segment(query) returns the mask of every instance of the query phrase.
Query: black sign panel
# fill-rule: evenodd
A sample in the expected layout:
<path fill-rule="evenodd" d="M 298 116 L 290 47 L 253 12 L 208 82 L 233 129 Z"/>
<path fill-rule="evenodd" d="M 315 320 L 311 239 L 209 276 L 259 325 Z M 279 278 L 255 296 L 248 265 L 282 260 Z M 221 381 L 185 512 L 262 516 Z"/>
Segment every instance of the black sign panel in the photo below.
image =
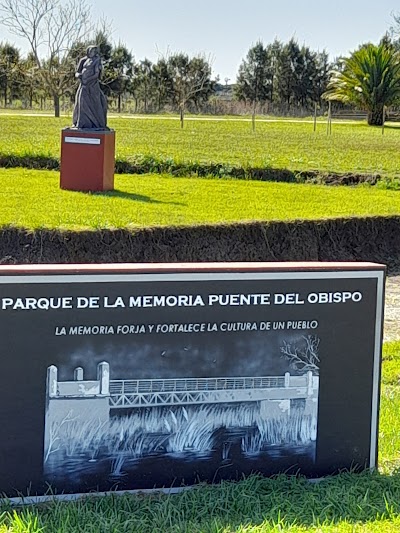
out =
<path fill-rule="evenodd" d="M 65 493 L 169 487 L 240 478 L 255 471 L 267 475 L 285 471 L 319 477 L 347 467 L 376 467 L 377 431 L 384 278 L 384 267 L 372 265 L 339 269 L 321 265 L 321 269 L 289 268 L 279 271 L 265 265 L 265 269 L 227 268 L 208 272 L 194 269 L 137 271 L 133 268 L 113 274 L 112 270 L 75 271 L 16 273 L 5 270 L 0 274 L 0 346 L 2 373 L 0 416 L 0 491 L 10 496 L 23 493 L 44 494 L 50 485 L 53 493 Z"/>

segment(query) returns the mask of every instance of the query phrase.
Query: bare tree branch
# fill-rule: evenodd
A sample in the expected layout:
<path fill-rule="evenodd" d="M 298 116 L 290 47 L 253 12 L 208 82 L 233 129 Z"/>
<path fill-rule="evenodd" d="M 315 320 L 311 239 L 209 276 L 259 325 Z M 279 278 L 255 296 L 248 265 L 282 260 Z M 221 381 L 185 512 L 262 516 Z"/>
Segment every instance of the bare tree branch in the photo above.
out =
<path fill-rule="evenodd" d="M 53 421 L 50 426 L 49 433 L 49 440 L 47 450 L 45 455 L 44 462 L 47 462 L 48 458 L 52 453 L 56 453 L 61 447 L 61 441 L 60 433 L 63 427 L 68 424 L 77 420 L 79 417 L 72 417 L 73 411 L 69 410 L 67 414 L 59 421 Z"/>
<path fill-rule="evenodd" d="M 303 343 L 294 345 L 283 340 L 283 346 L 281 346 L 280 350 L 284 357 L 288 359 L 297 370 L 306 371 L 311 371 L 314 373 L 318 373 L 320 360 L 318 352 L 319 348 L 320 340 L 317 336 L 308 335 L 302 337 Z"/>
<path fill-rule="evenodd" d="M 47 92 L 53 96 L 57 116 L 57 103 L 60 98 L 73 83 L 73 75 L 74 65 L 72 65 L 69 53 L 73 44 L 87 38 L 93 26 L 90 14 L 90 7 L 86 0 L 0 0 L 0 24 L 6 27 L 13 34 L 23 38 L 28 42 L 38 69 L 38 74 L 44 85 Z"/>

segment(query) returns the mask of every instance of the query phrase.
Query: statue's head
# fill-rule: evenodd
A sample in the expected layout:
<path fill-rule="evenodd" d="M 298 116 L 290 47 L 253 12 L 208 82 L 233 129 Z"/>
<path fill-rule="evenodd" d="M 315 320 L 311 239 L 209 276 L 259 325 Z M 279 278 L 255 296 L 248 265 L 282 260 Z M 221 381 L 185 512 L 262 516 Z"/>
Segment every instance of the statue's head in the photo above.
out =
<path fill-rule="evenodd" d="M 90 58 L 94 57 L 99 54 L 99 50 L 97 46 L 96 45 L 92 45 L 87 48 L 87 57 L 91 57 Z"/>

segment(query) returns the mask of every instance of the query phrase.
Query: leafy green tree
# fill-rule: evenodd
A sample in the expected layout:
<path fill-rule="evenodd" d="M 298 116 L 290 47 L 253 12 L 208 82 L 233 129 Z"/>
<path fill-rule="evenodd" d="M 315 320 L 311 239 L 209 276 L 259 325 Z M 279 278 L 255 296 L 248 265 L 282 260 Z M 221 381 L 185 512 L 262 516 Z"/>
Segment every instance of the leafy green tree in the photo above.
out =
<path fill-rule="evenodd" d="M 315 88 L 319 76 L 317 62 L 319 58 L 317 54 L 308 47 L 304 45 L 300 48 L 297 42 L 292 38 L 287 44 L 283 46 L 278 63 L 278 82 L 277 93 L 278 99 L 281 103 L 285 104 L 288 110 L 293 106 L 307 108 L 315 99 Z"/>
<path fill-rule="evenodd" d="M 310 107 L 313 102 L 320 101 L 321 96 L 326 90 L 330 66 L 326 52 L 315 52 L 305 45 L 300 47 L 294 39 L 284 44 L 275 39 L 275 41 L 265 46 L 260 42 L 250 49 L 246 58 L 240 66 L 235 92 L 237 97 L 241 100 L 252 102 L 253 106 L 253 115 L 257 103 L 271 102 L 283 104 L 288 111 L 292 106 L 301 107 Z"/>
<path fill-rule="evenodd" d="M 302 74 L 304 70 L 304 60 L 301 49 L 295 40 L 291 39 L 288 43 L 284 45 L 279 57 L 278 68 L 278 84 L 277 89 L 278 97 L 280 102 L 286 104 L 287 109 L 289 110 L 291 106 L 297 102 L 301 94 L 299 87 L 302 79 Z M 308 84 L 306 89 L 308 92 Z"/>
<path fill-rule="evenodd" d="M 157 63 L 152 66 L 152 77 L 154 85 L 155 99 L 155 106 L 158 111 L 162 109 L 173 96 L 173 82 L 168 63 L 164 58 L 160 58 Z"/>
<path fill-rule="evenodd" d="M 255 117 L 257 105 L 265 103 L 268 99 L 272 100 L 273 78 L 273 74 L 270 59 L 270 55 L 268 50 L 260 40 L 255 45 L 250 48 L 245 58 L 239 67 L 236 83 L 235 91 L 236 97 L 240 100 L 247 101 L 252 104 L 252 124 L 253 132 L 255 129 Z"/>
<path fill-rule="evenodd" d="M 324 96 L 328 100 L 352 104 L 368 112 L 368 125 L 382 125 L 384 108 L 398 102 L 400 98 L 400 57 L 393 47 L 384 42 L 378 45 L 368 44 L 362 46 L 348 57 L 344 59 L 344 67 L 341 72 L 337 71 L 333 73 Z"/>
<path fill-rule="evenodd" d="M 25 106 L 32 108 L 34 100 L 38 101 L 40 89 L 41 89 L 40 79 L 37 75 L 37 69 L 36 62 L 31 52 L 20 63 L 20 67 L 22 72 L 21 93 L 22 97 L 25 102 Z"/>
<path fill-rule="evenodd" d="M 307 46 L 303 46 L 300 50 L 299 63 L 297 66 L 295 83 L 294 86 L 294 101 L 296 105 L 305 108 L 313 99 L 314 82 L 317 77 L 316 66 L 316 54 L 310 50 Z"/>
<path fill-rule="evenodd" d="M 131 92 L 135 98 L 136 102 L 141 101 L 143 104 L 143 110 L 146 114 L 149 110 L 149 106 L 151 102 L 153 94 L 153 65 L 151 61 L 146 58 L 138 63 L 133 67 L 133 78 L 130 87 Z"/>
<path fill-rule="evenodd" d="M 267 51 L 269 59 L 270 83 L 270 95 L 268 99 L 272 102 L 276 99 L 276 87 L 278 82 L 278 78 L 279 72 L 278 73 L 279 60 L 283 45 L 279 40 L 275 39 L 273 43 L 267 45 Z"/>
<path fill-rule="evenodd" d="M 386 41 L 395 46 L 398 51 L 400 48 L 400 13 L 395 11 L 392 15 L 393 22 L 391 26 L 387 32 L 386 32 L 382 38 L 381 43 Z"/>
<path fill-rule="evenodd" d="M 202 102 L 206 102 L 215 89 L 215 83 L 211 77 L 211 66 L 208 60 L 201 55 L 190 57 L 186 54 L 182 53 L 178 53 L 170 56 L 167 61 L 172 93 L 172 101 L 179 109 L 181 129 L 184 127 L 184 117 L 188 103 L 191 102 L 197 105 Z"/>
<path fill-rule="evenodd" d="M 117 102 L 118 113 L 121 113 L 121 101 L 122 95 L 128 91 L 133 72 L 133 58 L 131 52 L 129 52 L 125 46 L 120 43 L 112 49 L 111 56 L 106 66 L 107 81 L 105 81 L 112 96 L 116 96 Z"/>
<path fill-rule="evenodd" d="M 313 101 L 318 103 L 320 106 L 322 103 L 322 95 L 326 92 L 329 79 L 329 75 L 333 65 L 330 64 L 328 55 L 326 51 L 321 52 L 317 52 L 315 56 L 315 75 L 313 79 Z"/>
<path fill-rule="evenodd" d="M 0 43 L 0 90 L 3 96 L 4 106 L 5 107 L 16 97 L 20 96 L 21 88 L 20 84 L 21 80 L 21 63 L 19 50 L 11 44 L 6 42 L 7 43 Z"/>
<path fill-rule="evenodd" d="M 98 47 L 101 58 L 104 64 L 104 68 L 106 68 L 109 61 L 111 60 L 113 51 L 114 48 L 104 22 L 103 22 L 101 27 L 94 33 L 94 38 L 90 38 L 87 42 L 86 47 L 90 45 L 94 44 Z"/>
<path fill-rule="evenodd" d="M 187 102 L 191 102 L 195 106 L 196 112 L 200 111 L 202 105 L 205 104 L 214 93 L 217 80 L 211 79 L 212 69 L 210 63 L 204 56 L 198 55 L 191 58 L 189 63 L 190 67 L 191 76 L 188 80 L 187 90 L 188 95 Z"/>

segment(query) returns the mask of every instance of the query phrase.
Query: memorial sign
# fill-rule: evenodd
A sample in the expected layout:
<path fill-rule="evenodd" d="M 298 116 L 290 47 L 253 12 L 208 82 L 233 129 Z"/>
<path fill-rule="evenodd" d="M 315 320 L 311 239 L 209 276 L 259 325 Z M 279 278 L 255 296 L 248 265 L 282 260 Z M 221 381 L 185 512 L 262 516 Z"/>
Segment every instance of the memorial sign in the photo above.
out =
<path fill-rule="evenodd" d="M 110 191 L 114 189 L 115 145 L 115 131 L 111 130 L 105 131 L 98 131 L 71 129 L 63 129 L 61 137 L 61 154 L 60 187 L 67 190 L 100 192 L 103 191 Z"/>
<path fill-rule="evenodd" d="M 376 467 L 381 344 L 385 267 L 374 264 L 313 263 L 227 264 L 54 266 L 0 267 L 0 310 L 1 360 L 3 381 L 0 408 L 0 491 L 10 496 L 26 493 L 44 495 L 50 486 L 53 494 L 182 486 L 202 481 L 217 482 L 223 479 L 237 479 L 256 471 L 268 476 L 283 471 L 319 477 L 352 467 Z"/>

